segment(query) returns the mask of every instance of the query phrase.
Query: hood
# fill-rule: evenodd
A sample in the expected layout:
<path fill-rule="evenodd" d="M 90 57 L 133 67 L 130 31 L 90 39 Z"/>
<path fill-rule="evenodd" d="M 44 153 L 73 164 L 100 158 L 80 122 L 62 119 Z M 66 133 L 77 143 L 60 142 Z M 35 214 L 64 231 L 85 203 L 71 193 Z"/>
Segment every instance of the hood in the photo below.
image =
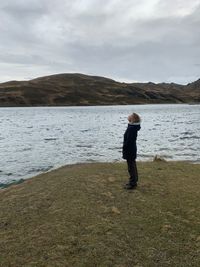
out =
<path fill-rule="evenodd" d="M 141 128 L 140 123 L 131 123 L 133 124 L 129 123 L 128 125 L 128 129 L 129 127 L 133 127 L 135 130 L 139 131 Z"/>

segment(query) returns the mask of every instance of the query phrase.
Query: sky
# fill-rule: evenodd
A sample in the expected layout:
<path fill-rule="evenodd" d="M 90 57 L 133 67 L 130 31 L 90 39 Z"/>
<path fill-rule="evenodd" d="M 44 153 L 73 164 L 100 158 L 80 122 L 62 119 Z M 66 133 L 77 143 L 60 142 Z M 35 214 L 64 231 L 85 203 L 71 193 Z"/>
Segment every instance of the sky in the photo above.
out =
<path fill-rule="evenodd" d="M 184 84 L 200 79 L 200 0 L 78 0 L 0 0 L 0 82 L 12 80 L 26 80 L 47 75 L 62 73 L 81 73 L 102 76 L 125 82 L 173 82 Z"/>

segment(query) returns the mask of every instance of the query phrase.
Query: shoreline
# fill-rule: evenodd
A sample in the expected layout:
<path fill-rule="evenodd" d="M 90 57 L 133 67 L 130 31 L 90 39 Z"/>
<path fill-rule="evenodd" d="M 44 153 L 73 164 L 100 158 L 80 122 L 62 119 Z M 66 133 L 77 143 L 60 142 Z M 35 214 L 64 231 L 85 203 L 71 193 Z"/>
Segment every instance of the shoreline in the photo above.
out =
<path fill-rule="evenodd" d="M 144 105 L 200 105 L 200 102 L 186 102 L 178 103 L 174 102 L 172 103 L 168 102 L 170 103 L 144 103 L 122 104 L 112 104 L 88 105 L 46 105 L 24 106 L 0 106 L 0 108 L 50 108 L 48 107 L 57 108 L 57 107 L 64 108 L 68 107 L 70 108 L 81 107 L 85 108 L 86 107 L 105 107 L 122 106 L 127 106 Z"/>
<path fill-rule="evenodd" d="M 126 164 L 126 160 L 120 160 L 118 161 L 108 162 L 108 161 L 88 162 L 81 162 L 68 164 L 57 166 L 54 167 L 46 171 L 37 173 L 38 174 L 29 177 L 25 176 L 16 180 L 12 180 L 11 182 L 5 183 L 1 183 L 0 181 L 0 192 L 3 190 L 8 188 L 12 186 L 16 186 L 29 180 L 33 179 L 38 176 L 53 172 L 54 171 L 58 171 L 62 168 L 68 168 L 76 166 L 84 166 L 98 164 Z M 165 160 L 167 159 L 160 157 L 162 158 L 158 158 L 158 160 L 147 160 L 143 161 L 137 160 L 137 164 L 142 164 L 158 162 L 171 163 L 187 163 L 191 164 L 200 165 L 200 161 L 182 160 Z"/>

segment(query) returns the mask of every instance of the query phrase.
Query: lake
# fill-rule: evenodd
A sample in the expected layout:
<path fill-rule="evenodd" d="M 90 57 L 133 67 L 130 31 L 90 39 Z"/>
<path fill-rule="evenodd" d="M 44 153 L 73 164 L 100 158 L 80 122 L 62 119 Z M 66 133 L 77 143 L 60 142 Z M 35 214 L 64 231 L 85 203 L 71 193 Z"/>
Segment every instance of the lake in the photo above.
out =
<path fill-rule="evenodd" d="M 113 162 L 122 160 L 121 151 L 124 132 L 127 126 L 127 117 L 130 113 L 135 112 L 140 114 L 142 118 L 141 129 L 138 134 L 138 161 L 152 160 L 155 155 L 163 156 L 167 160 L 184 160 L 196 162 L 200 162 L 200 105 L 174 104 L 157 105 L 102 106 L 82 107 L 34 107 L 12 108 L 0 108 L 0 183 L 6 183 L 23 178 L 27 178 L 63 165 L 81 162 Z"/>

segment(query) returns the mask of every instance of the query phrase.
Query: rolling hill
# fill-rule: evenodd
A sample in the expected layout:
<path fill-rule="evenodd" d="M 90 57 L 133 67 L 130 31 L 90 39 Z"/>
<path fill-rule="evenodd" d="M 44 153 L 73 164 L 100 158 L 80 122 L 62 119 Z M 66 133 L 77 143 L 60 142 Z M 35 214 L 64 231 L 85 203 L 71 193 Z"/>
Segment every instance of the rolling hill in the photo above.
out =
<path fill-rule="evenodd" d="M 156 84 L 151 82 L 147 83 L 121 83 L 108 78 L 78 74 L 57 74 L 38 78 L 27 81 L 11 81 L 3 83 L 0 83 L 0 107 L 15 106 L 67 106 L 90 105 L 113 105 L 155 103 L 200 103 L 200 79 L 187 85 L 181 85 L 173 83 L 160 83 Z"/>

